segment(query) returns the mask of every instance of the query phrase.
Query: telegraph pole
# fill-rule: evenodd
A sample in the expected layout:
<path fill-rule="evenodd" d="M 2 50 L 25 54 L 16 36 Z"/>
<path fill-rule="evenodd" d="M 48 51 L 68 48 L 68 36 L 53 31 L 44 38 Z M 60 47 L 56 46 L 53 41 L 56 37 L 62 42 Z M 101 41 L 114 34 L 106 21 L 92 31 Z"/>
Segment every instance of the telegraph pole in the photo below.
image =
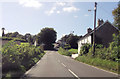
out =
<path fill-rule="evenodd" d="M 96 16 L 97 6 L 97 2 L 95 2 L 94 13 L 94 26 L 93 39 L 93 57 L 95 54 L 95 34 L 96 22 Z"/>

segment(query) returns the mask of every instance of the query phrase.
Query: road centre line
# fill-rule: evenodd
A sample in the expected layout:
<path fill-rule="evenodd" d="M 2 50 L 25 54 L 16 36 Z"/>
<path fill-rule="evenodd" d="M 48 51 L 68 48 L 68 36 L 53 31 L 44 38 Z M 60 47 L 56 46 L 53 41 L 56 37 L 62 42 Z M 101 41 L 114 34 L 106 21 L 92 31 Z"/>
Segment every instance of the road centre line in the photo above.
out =
<path fill-rule="evenodd" d="M 69 69 L 67 70 L 72 74 L 78 79 L 80 79 L 74 72 Z"/>
<path fill-rule="evenodd" d="M 61 63 L 65 68 L 66 66 L 66 65 L 62 63 Z"/>

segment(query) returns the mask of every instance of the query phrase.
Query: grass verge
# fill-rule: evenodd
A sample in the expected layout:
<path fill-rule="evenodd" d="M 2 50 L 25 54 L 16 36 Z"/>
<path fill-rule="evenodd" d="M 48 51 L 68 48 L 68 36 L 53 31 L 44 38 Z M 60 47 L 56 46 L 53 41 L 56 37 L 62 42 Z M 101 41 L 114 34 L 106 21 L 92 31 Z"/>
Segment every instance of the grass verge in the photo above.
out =
<path fill-rule="evenodd" d="M 77 53 L 77 49 L 72 49 L 66 50 L 60 47 L 58 51 L 60 54 L 67 56 L 71 56 L 72 54 L 76 54 Z"/>
<path fill-rule="evenodd" d="M 112 72 L 118 73 L 118 62 L 111 61 L 107 60 L 104 60 L 99 58 L 95 58 L 84 56 L 80 56 L 75 59 L 75 60 L 85 63 L 91 65 L 104 69 Z"/>

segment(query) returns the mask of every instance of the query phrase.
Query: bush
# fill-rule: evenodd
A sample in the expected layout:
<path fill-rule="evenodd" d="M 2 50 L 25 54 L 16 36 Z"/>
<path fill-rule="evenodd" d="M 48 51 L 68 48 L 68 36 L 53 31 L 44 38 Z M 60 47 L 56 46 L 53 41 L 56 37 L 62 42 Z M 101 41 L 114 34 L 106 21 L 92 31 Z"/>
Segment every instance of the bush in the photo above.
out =
<path fill-rule="evenodd" d="M 68 44 L 65 44 L 64 46 L 64 50 L 65 48 L 66 50 L 71 48 L 72 47 Z"/>
<path fill-rule="evenodd" d="M 21 75 L 35 64 L 44 54 L 44 53 L 41 49 L 40 47 L 30 46 L 29 44 L 25 44 L 17 45 L 14 41 L 13 39 L 12 41 L 11 41 L 3 46 L 2 51 L 2 71 L 3 71 L 2 73 L 4 74 L 3 77 L 9 76 L 13 77 L 15 76 L 19 77 Z M 15 72 L 19 72 L 20 73 L 15 73 Z M 12 74 L 13 73 L 15 74 Z"/>
<path fill-rule="evenodd" d="M 80 52 L 81 55 L 86 54 L 88 53 L 91 46 L 90 44 L 86 44 L 82 46 Z"/>
<path fill-rule="evenodd" d="M 66 50 L 61 47 L 60 47 L 58 51 L 60 54 L 67 56 L 71 56 L 72 54 Z"/>
<path fill-rule="evenodd" d="M 77 54 L 78 53 L 78 49 L 71 49 L 67 51 L 70 52 L 73 54 Z"/>
<path fill-rule="evenodd" d="M 66 50 L 61 47 L 60 47 L 58 51 L 59 53 L 63 55 L 70 56 L 73 54 L 77 54 L 78 50 L 76 49 L 72 49 Z"/>

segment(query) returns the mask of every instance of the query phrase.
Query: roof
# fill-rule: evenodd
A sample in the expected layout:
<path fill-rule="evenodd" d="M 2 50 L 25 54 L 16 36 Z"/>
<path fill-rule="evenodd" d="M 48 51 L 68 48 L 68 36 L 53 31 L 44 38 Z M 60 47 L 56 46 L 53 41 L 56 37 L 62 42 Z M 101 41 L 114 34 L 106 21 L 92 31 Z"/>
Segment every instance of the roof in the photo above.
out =
<path fill-rule="evenodd" d="M 102 24 L 101 25 L 96 27 L 95 30 L 97 30 L 103 26 L 104 26 L 104 24 L 108 23 L 112 25 L 113 27 L 119 31 L 120 31 L 119 29 L 112 24 L 107 20 L 108 21 L 106 21 Z M 94 30 L 90 31 L 92 32 L 86 34 L 81 38 L 78 40 L 78 42 L 88 36 L 92 34 L 93 34 Z"/>

